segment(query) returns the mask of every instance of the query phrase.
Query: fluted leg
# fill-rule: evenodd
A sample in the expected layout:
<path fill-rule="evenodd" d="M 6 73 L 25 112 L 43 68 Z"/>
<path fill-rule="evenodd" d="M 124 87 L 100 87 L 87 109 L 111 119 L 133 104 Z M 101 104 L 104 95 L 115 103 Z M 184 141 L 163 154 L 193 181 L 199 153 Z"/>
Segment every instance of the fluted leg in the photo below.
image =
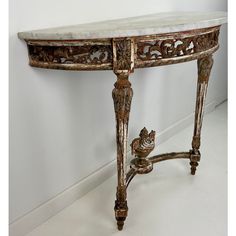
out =
<path fill-rule="evenodd" d="M 133 94 L 131 84 L 128 79 L 130 73 L 132 73 L 134 66 L 134 43 L 132 39 L 126 38 L 120 38 L 118 39 L 113 39 L 113 68 L 114 72 L 117 76 L 117 80 L 115 84 L 114 83 L 115 88 L 113 90 L 112 95 L 114 102 L 114 106 L 116 118 L 116 130 L 117 152 L 117 173 L 118 181 L 116 197 L 115 205 L 114 209 L 117 222 L 118 229 L 121 230 L 123 229 L 124 222 L 127 216 L 128 212 L 126 186 L 126 156 L 127 150 L 128 128 L 129 117 L 131 102 Z"/>
<path fill-rule="evenodd" d="M 115 205 L 115 214 L 117 222 L 118 230 L 122 230 L 126 216 L 127 218 L 128 209 L 126 197 L 127 197 L 126 190 L 126 178 L 125 180 L 126 173 L 125 164 L 126 160 L 128 131 L 128 125 L 130 109 L 131 102 L 133 93 L 130 82 L 128 80 L 128 74 L 121 74 L 117 76 L 117 81 L 113 90 L 112 94 L 113 98 L 116 117 L 116 130 L 117 152 L 117 170 L 118 184 Z"/>
<path fill-rule="evenodd" d="M 211 70 L 213 63 L 212 55 L 205 57 L 200 59 L 199 58 L 197 63 L 198 67 L 198 75 L 197 92 L 196 103 L 195 112 L 194 133 L 193 131 L 192 147 L 190 159 L 191 170 L 191 174 L 195 176 L 196 169 L 200 160 L 200 156 L 201 156 L 199 149 L 200 147 L 201 131 L 203 116 L 205 99 L 207 91 L 208 83 Z"/>

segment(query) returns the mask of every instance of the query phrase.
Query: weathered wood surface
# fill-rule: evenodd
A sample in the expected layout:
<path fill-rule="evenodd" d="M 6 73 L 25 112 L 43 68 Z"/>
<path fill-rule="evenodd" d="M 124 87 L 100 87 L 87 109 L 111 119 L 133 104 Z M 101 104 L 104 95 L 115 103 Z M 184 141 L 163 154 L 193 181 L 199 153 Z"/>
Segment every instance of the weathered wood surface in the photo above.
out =
<path fill-rule="evenodd" d="M 179 32 L 141 36 L 110 38 L 104 38 L 85 40 L 25 40 L 28 46 L 29 58 L 29 63 L 31 66 L 50 69 L 77 70 L 113 70 L 117 77 L 112 94 L 114 105 L 116 124 L 117 160 L 117 188 L 115 205 L 114 209 L 119 231 L 123 229 L 124 222 L 128 214 L 127 195 L 127 189 L 131 181 L 135 175 L 149 173 L 153 168 L 153 164 L 157 163 L 161 161 L 176 159 L 189 159 L 191 167 L 191 174 L 194 175 L 200 159 L 200 143 L 204 106 L 210 72 L 213 64 L 212 54 L 219 48 L 218 42 L 220 26 L 214 26 L 214 27 L 191 30 Z M 126 172 L 127 146 L 129 118 L 133 93 L 129 79 L 129 75 L 137 68 L 158 66 L 190 61 L 198 59 L 198 77 L 194 129 L 192 143 L 192 149 L 188 152 L 175 152 L 156 155 L 152 157 L 147 157 L 155 146 L 155 131 L 148 133 L 146 129 L 143 129 L 139 138 L 134 139 L 131 145 L 133 154 L 135 154 L 135 159 L 131 160 L 130 170 Z"/>
<path fill-rule="evenodd" d="M 214 27 L 174 33 L 134 37 L 128 38 L 123 38 L 131 41 L 133 45 L 133 57 L 131 62 L 133 68 L 140 68 L 166 65 L 190 61 L 210 55 L 218 49 L 218 39 L 220 26 Z M 25 40 L 28 46 L 29 58 L 29 62 L 30 66 L 51 69 L 76 70 L 111 70 L 115 67 L 112 62 L 116 61 L 113 57 L 113 42 L 117 40 L 119 41 L 119 37 L 114 39 L 72 40 L 48 40 Z"/>

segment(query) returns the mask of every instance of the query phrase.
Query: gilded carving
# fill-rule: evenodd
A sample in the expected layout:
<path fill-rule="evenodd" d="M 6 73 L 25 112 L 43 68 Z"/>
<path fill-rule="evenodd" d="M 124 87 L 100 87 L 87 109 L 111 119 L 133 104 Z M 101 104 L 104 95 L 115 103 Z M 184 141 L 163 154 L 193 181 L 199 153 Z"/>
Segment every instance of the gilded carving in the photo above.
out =
<path fill-rule="evenodd" d="M 133 140 L 130 146 L 131 146 L 131 154 L 140 157 L 147 157 L 154 148 L 155 146 L 155 131 L 152 130 L 149 134 L 148 131 L 145 127 L 140 131 L 139 137 Z"/>
<path fill-rule="evenodd" d="M 120 38 L 122 39 L 114 39 L 113 42 L 113 69 L 115 73 L 120 73 L 124 72 L 129 73 L 133 71 L 134 59 L 134 49 L 133 40 L 125 38 Z"/>
<path fill-rule="evenodd" d="M 193 60 L 210 55 L 217 50 L 218 46 L 219 27 L 217 26 L 212 28 L 195 30 L 191 31 L 156 35 L 143 36 L 137 37 L 105 39 L 73 41 L 48 41 L 44 40 L 40 41 L 27 41 L 30 61 L 31 66 L 46 68 L 72 70 L 94 70 L 113 69 L 116 74 L 123 72 L 129 73 L 133 71 L 134 68 L 138 68 L 172 64 Z"/>
<path fill-rule="evenodd" d="M 97 65 L 105 63 L 112 63 L 112 50 L 110 45 L 95 45 L 73 46 L 44 46 L 32 45 L 28 45 L 30 58 L 34 61 L 41 62 L 51 63 L 68 64 L 93 64 Z"/>
<path fill-rule="evenodd" d="M 132 97 L 133 93 L 131 88 L 129 89 L 120 90 L 118 89 L 114 89 L 112 95 L 113 95 L 114 103 L 114 107 L 116 114 L 117 119 L 128 119 L 130 110 Z"/>
<path fill-rule="evenodd" d="M 128 132 L 128 124 L 132 98 L 133 94 L 133 91 L 131 87 L 131 84 L 128 79 L 129 75 L 133 69 L 133 57 L 134 55 L 133 44 L 130 39 L 123 38 L 121 39 L 115 39 L 112 41 L 113 45 L 113 68 L 114 72 L 117 76 L 117 80 L 113 87 L 115 87 L 112 92 L 112 96 L 114 101 L 114 107 L 116 118 L 116 130 L 117 152 L 118 179 L 118 184 L 115 205 L 115 214 L 117 222 L 117 226 L 119 230 L 122 230 L 124 223 L 128 213 L 128 208 L 126 198 L 127 197 L 126 190 L 126 168 L 125 168 L 127 146 Z"/>
<path fill-rule="evenodd" d="M 155 131 L 152 130 L 149 134 L 148 130 L 144 127 L 141 131 L 138 138 L 135 138 L 132 142 L 130 146 L 131 146 L 131 153 L 137 157 L 131 161 L 131 167 L 136 173 L 140 174 L 144 174 L 148 173 L 153 170 L 153 165 L 152 163 L 147 157 L 153 150 L 155 146 Z"/>
<path fill-rule="evenodd" d="M 194 132 L 192 142 L 192 147 L 190 159 L 191 170 L 191 174 L 195 176 L 196 169 L 200 160 L 200 152 L 199 152 L 201 137 L 201 130 L 203 117 L 204 107 L 204 103 L 207 91 L 207 87 L 210 75 L 211 70 L 213 65 L 213 60 L 212 55 L 208 55 L 210 56 L 203 57 L 198 59 L 197 63 L 198 67 L 198 78 L 197 91 L 197 95 L 195 111 Z"/>
<path fill-rule="evenodd" d="M 216 30 L 209 33 L 191 36 L 186 36 L 185 38 L 181 37 L 174 37 L 174 33 L 172 38 L 165 39 L 165 37 L 159 38 L 157 34 L 156 40 L 155 38 L 145 40 L 141 39 L 137 41 L 137 59 L 141 61 L 158 60 L 166 58 L 172 58 L 185 56 L 205 51 L 214 47 L 218 45 L 218 40 L 219 30 Z"/>
<path fill-rule="evenodd" d="M 112 96 L 114 101 L 114 109 L 116 114 L 116 118 L 119 119 L 123 119 L 128 120 L 130 110 L 131 106 L 132 97 L 133 95 L 133 91 L 131 87 L 131 83 L 128 80 L 128 79 L 118 77 L 118 79 L 114 86 L 116 86 L 115 87 L 112 92 Z"/>
<path fill-rule="evenodd" d="M 128 70 L 130 69 L 131 61 L 131 42 L 128 40 L 123 39 L 123 40 L 116 41 L 116 69 L 121 70 Z"/>

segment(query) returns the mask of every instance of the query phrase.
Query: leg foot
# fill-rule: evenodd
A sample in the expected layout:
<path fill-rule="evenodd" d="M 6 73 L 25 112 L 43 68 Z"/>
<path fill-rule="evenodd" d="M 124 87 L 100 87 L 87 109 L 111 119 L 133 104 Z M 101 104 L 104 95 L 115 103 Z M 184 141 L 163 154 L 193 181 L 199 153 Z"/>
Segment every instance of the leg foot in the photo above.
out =
<path fill-rule="evenodd" d="M 200 161 L 201 157 L 201 155 L 199 151 L 190 150 L 190 161 L 191 171 L 191 175 L 195 175 L 197 166 L 199 165 L 198 162 Z"/>
<path fill-rule="evenodd" d="M 115 206 L 114 211 L 115 209 L 115 215 L 117 222 L 117 226 L 118 230 L 122 230 L 124 225 L 124 223 L 128 214 L 128 210 L 127 201 L 120 201 L 116 200 L 115 202 Z"/>
<path fill-rule="evenodd" d="M 196 171 L 196 167 L 199 165 L 198 162 L 190 162 L 191 168 L 191 175 L 195 175 Z"/>
<path fill-rule="evenodd" d="M 125 217 L 121 218 L 123 217 L 118 217 L 120 218 L 116 218 L 117 222 L 117 228 L 120 232 L 123 228 L 125 219 L 127 219 Z"/>

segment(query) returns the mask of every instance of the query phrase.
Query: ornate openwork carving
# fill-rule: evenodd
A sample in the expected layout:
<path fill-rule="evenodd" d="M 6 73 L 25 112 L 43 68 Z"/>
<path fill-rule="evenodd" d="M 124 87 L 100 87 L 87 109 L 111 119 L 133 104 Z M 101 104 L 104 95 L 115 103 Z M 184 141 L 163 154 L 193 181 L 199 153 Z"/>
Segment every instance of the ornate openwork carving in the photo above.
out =
<path fill-rule="evenodd" d="M 146 61 L 150 62 L 154 61 L 161 61 L 162 59 L 166 59 L 162 64 L 169 64 L 166 60 L 169 59 L 169 63 L 174 63 L 177 62 L 176 59 L 186 57 L 187 61 L 191 59 L 191 55 L 198 54 L 202 52 L 206 51 L 218 46 L 219 29 L 217 28 L 213 30 L 209 30 L 209 32 L 204 32 L 201 34 L 194 34 L 194 32 L 186 32 L 182 34 L 176 33 L 171 34 L 167 35 L 159 35 L 147 37 L 146 39 L 141 38 L 137 40 L 137 60 L 139 65 Z"/>
<path fill-rule="evenodd" d="M 102 39 L 93 40 L 57 41 L 37 40 L 39 41 L 27 41 L 30 61 L 31 66 L 46 68 L 72 70 L 94 70 L 113 69 L 115 73 L 128 72 L 128 73 L 132 72 L 134 68 L 138 68 L 165 65 L 188 61 L 207 56 L 217 50 L 218 46 L 219 27 L 217 27 L 174 33 L 126 38 Z"/>
<path fill-rule="evenodd" d="M 111 45 L 93 45 L 71 46 L 48 46 L 32 45 L 28 45 L 30 59 L 32 62 L 52 64 L 73 64 L 96 65 L 98 66 L 103 64 L 112 63 L 112 52 Z"/>

